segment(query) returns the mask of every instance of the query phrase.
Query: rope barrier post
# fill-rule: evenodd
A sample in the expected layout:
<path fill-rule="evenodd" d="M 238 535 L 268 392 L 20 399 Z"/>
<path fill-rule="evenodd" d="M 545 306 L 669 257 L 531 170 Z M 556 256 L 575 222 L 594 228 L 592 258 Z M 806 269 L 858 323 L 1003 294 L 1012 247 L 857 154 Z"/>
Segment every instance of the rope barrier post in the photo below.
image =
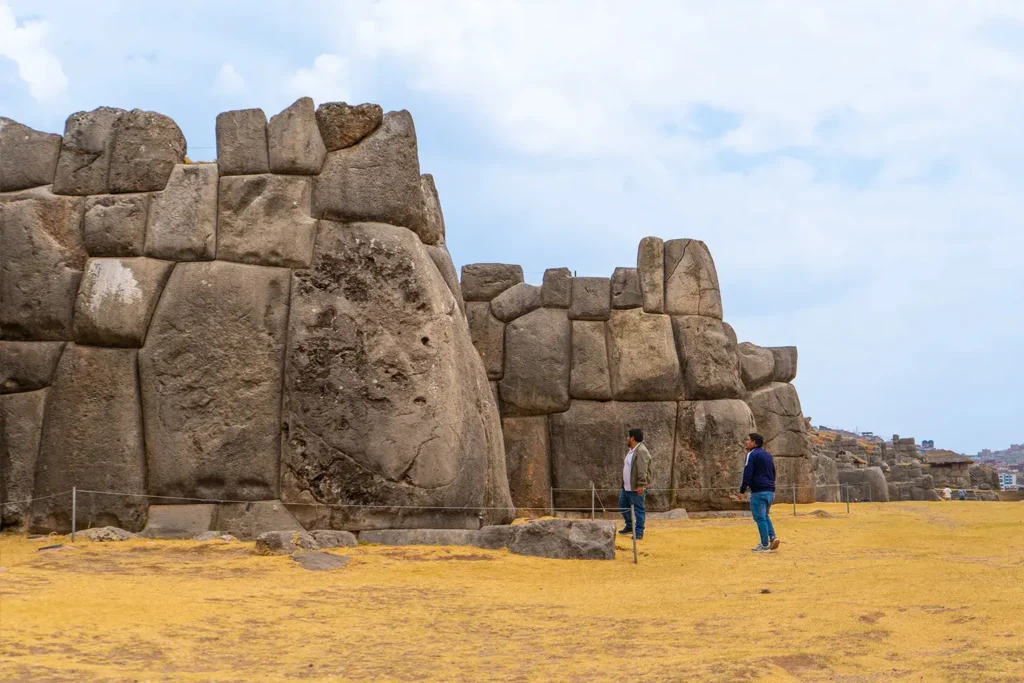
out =
<path fill-rule="evenodd" d="M 794 482 L 793 487 L 793 515 L 796 516 L 797 514 L 797 487 Z"/>
<path fill-rule="evenodd" d="M 630 505 L 631 512 L 632 541 L 633 548 L 634 564 L 638 564 L 637 540 L 636 537 L 636 520 L 635 505 Z"/>
<path fill-rule="evenodd" d="M 73 486 L 72 493 L 72 510 L 71 533 L 71 542 L 74 543 L 76 530 L 77 504 L 77 487 Z"/>
<path fill-rule="evenodd" d="M 850 503 L 849 488 L 849 484 L 844 484 L 845 492 L 847 513 L 849 516 L 850 512 Z"/>
<path fill-rule="evenodd" d="M 591 520 L 595 520 L 595 512 L 596 504 L 595 506 L 596 498 L 596 491 L 595 486 L 593 482 L 591 482 L 591 492 L 592 496 L 591 505 Z"/>
<path fill-rule="evenodd" d="M 555 517 L 554 493 L 554 489 L 553 486 L 550 490 L 549 508 L 550 516 Z"/>

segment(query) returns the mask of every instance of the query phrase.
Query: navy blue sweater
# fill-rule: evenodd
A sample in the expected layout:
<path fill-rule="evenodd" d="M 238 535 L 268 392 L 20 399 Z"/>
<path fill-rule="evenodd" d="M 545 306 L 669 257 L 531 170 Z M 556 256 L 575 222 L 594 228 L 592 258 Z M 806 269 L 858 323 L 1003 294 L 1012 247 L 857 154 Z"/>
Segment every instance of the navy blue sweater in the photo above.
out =
<path fill-rule="evenodd" d="M 748 487 L 753 493 L 764 492 L 775 492 L 776 472 L 773 457 L 770 452 L 761 446 L 749 451 L 743 473 L 743 478 L 740 490 L 741 495 Z"/>

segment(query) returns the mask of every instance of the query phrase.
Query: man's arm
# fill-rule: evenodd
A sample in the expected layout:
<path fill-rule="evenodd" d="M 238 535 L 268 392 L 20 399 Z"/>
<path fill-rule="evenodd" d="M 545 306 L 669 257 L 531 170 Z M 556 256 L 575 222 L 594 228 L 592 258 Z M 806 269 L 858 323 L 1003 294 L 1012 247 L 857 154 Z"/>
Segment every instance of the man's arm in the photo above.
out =
<path fill-rule="evenodd" d="M 650 472 L 650 465 L 651 457 L 649 451 L 644 447 L 636 451 L 635 455 L 638 459 L 637 476 L 638 481 L 635 483 L 637 491 L 641 496 L 649 484 Z"/>
<path fill-rule="evenodd" d="M 744 469 L 740 492 L 741 495 L 745 493 L 747 488 L 751 486 L 753 471 L 753 459 L 748 451 Z"/>

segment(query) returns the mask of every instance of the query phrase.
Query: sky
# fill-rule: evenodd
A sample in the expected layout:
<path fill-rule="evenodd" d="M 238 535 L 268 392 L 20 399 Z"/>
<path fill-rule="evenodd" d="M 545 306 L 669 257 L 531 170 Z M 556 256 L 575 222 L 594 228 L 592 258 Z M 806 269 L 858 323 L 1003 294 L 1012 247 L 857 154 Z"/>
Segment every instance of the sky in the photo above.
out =
<path fill-rule="evenodd" d="M 415 118 L 422 170 L 436 177 L 455 263 L 518 262 L 530 282 L 539 283 L 545 268 L 567 266 L 582 276 L 609 276 L 616 266 L 635 266 L 637 244 L 643 236 L 704 239 L 716 260 L 726 316 L 743 342 L 800 347 L 798 386 L 804 413 L 816 424 L 935 440 L 937 446 L 969 453 L 1024 442 L 1024 267 L 1024 4 L 1016 0 L 879 0 L 686 2 L 653 0 L 640 4 L 593 0 L 454 0 L 246 1 L 151 3 L 110 0 L 87 3 L 0 0 L 0 115 L 58 134 L 69 114 L 103 105 L 155 110 L 173 117 L 185 133 L 193 161 L 215 158 L 215 115 L 229 109 L 260 107 L 271 117 L 302 95 L 324 101 L 378 102 L 387 110 L 408 109 Z"/>

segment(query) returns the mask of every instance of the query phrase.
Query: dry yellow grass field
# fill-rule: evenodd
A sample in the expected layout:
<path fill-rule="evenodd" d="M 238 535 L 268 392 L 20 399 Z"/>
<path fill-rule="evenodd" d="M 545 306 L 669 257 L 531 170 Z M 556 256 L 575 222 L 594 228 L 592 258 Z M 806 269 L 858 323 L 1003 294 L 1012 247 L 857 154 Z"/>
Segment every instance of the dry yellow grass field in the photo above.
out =
<path fill-rule="evenodd" d="M 623 539 L 616 561 L 543 560 L 472 548 L 402 548 L 369 546 L 335 551 L 353 558 L 346 569 L 311 573 L 287 557 L 252 556 L 252 544 L 133 540 L 121 543 L 76 543 L 74 548 L 39 552 L 40 542 L 0 535 L 0 677 L 4 680 L 93 680 L 582 681 L 823 680 L 1024 681 L 1024 503 L 949 503 L 855 505 L 850 517 L 840 505 L 801 506 L 801 511 L 829 509 L 836 517 L 792 516 L 791 507 L 777 506 L 774 513 L 783 547 L 769 556 L 749 552 L 757 539 L 751 520 L 651 521 L 637 566 Z"/>

